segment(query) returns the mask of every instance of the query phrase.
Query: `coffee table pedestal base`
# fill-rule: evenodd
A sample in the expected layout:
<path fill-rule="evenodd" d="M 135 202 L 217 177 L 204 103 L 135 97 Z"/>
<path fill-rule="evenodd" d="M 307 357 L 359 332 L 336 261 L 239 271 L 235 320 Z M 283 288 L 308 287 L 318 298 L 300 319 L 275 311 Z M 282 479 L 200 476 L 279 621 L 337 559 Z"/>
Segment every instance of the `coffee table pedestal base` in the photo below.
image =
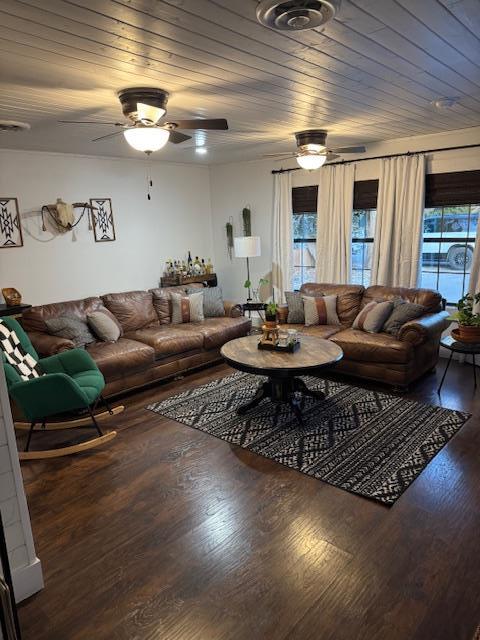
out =
<path fill-rule="evenodd" d="M 268 398 L 274 402 L 284 402 L 289 404 L 297 419 L 300 425 L 304 425 L 303 417 L 301 412 L 299 400 L 294 396 L 295 392 L 314 398 L 318 400 L 323 400 L 325 396 L 324 392 L 309 389 L 301 378 L 294 377 L 282 378 L 270 377 L 267 381 L 261 384 L 252 400 L 236 409 L 239 415 L 243 415 L 251 409 L 257 406 L 263 400 Z"/>

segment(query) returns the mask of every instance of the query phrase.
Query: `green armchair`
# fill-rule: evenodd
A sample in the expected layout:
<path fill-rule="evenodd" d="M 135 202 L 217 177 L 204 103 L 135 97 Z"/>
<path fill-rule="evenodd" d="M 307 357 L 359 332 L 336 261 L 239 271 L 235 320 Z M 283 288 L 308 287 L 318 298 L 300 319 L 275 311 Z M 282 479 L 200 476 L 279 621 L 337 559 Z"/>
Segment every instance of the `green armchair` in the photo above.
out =
<path fill-rule="evenodd" d="M 43 359 L 39 358 L 27 334 L 15 319 L 7 317 L 1 320 L 10 330 L 15 332 L 22 346 L 39 363 L 43 376 L 24 381 L 16 369 L 8 362 L 2 350 L 2 358 L 9 393 L 30 424 L 24 453 L 19 455 L 21 459 L 26 459 L 55 457 L 88 449 L 111 439 L 117 435 L 114 431 L 104 435 L 93 413 L 100 400 L 104 402 L 110 414 L 114 413 L 103 398 L 102 393 L 105 386 L 105 381 L 95 362 L 87 352 L 81 349 L 73 349 Z M 45 451 L 29 451 L 31 439 L 37 424 L 41 425 L 42 430 L 48 429 L 47 420 L 53 417 L 82 411 L 87 413 L 98 435 L 95 439 L 77 445 Z M 52 428 L 68 428 L 72 426 L 84 426 L 84 419 L 64 422 L 52 422 Z"/>

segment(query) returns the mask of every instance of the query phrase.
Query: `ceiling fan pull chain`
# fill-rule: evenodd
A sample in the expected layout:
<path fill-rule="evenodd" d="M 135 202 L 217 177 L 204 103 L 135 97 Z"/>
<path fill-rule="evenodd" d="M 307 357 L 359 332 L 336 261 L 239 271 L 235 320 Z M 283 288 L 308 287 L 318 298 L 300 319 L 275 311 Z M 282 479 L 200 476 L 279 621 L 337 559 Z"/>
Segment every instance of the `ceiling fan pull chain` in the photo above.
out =
<path fill-rule="evenodd" d="M 147 153 L 147 170 L 146 174 L 147 182 L 147 198 L 150 202 L 151 198 L 151 187 L 153 187 L 153 181 L 151 176 L 150 159 L 150 154 Z"/>

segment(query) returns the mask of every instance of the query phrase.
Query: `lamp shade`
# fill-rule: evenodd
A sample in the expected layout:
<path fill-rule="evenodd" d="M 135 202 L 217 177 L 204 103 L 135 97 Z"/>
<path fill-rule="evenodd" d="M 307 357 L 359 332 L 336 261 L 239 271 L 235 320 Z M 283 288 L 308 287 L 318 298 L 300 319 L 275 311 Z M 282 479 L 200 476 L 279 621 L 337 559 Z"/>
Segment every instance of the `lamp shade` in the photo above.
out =
<path fill-rule="evenodd" d="M 243 237 L 234 237 L 234 247 L 235 257 L 240 258 L 244 258 L 257 257 L 261 255 L 261 246 L 260 237 L 256 236 L 247 236 Z"/>
<path fill-rule="evenodd" d="M 148 126 L 135 126 L 137 127 L 127 129 L 123 132 L 125 138 L 130 146 L 137 150 L 149 153 L 160 149 L 167 143 L 170 133 L 171 132 L 165 129 Z"/>

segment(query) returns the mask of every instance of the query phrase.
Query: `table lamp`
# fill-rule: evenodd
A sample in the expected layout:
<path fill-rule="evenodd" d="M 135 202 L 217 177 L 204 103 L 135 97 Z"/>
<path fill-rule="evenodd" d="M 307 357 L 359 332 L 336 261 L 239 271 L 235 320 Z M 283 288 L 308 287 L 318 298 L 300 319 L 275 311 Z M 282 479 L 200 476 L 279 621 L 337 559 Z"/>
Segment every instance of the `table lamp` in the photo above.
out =
<path fill-rule="evenodd" d="M 247 266 L 248 295 L 247 302 L 251 301 L 251 289 L 249 265 L 249 258 L 261 256 L 261 248 L 260 237 L 256 236 L 246 236 L 244 237 L 234 237 L 234 249 L 235 257 L 240 258 L 246 258 Z"/>

